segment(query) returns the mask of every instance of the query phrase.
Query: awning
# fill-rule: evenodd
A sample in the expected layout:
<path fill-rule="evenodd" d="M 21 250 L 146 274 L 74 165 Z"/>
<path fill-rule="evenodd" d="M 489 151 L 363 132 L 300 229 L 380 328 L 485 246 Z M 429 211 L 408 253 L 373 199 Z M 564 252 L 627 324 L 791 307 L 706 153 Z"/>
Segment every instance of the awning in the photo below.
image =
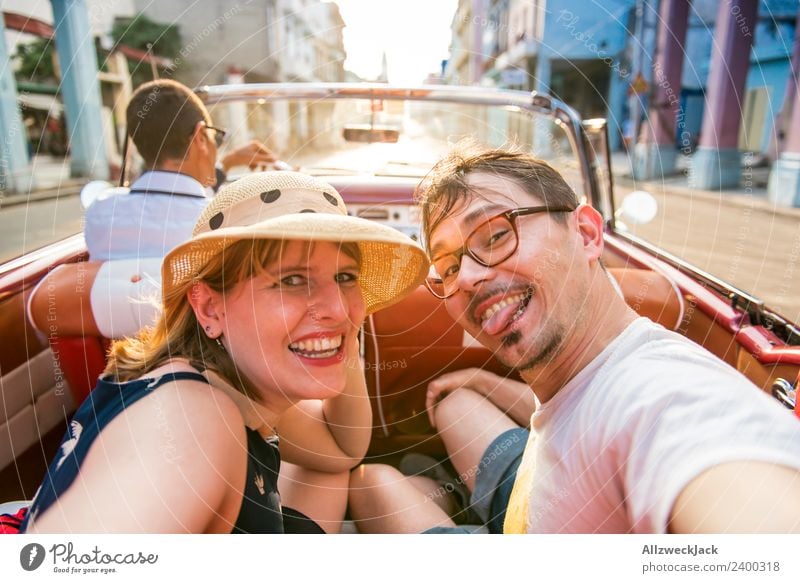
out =
<path fill-rule="evenodd" d="M 55 30 L 52 25 L 48 23 L 29 16 L 7 11 L 3 11 L 0 16 L 4 18 L 5 28 L 9 30 L 14 30 L 30 34 L 47 39 L 52 39 L 55 35 Z M 171 68 L 173 64 L 172 60 L 167 58 L 163 57 L 125 45 L 119 44 L 114 48 L 119 50 L 129 59 L 136 61 L 153 62 L 158 66 L 165 68 Z"/>
<path fill-rule="evenodd" d="M 52 114 L 60 115 L 63 110 L 63 105 L 55 96 L 49 95 L 26 93 L 18 93 L 18 101 L 21 106 L 25 108 L 34 109 L 44 111 L 48 111 Z"/>

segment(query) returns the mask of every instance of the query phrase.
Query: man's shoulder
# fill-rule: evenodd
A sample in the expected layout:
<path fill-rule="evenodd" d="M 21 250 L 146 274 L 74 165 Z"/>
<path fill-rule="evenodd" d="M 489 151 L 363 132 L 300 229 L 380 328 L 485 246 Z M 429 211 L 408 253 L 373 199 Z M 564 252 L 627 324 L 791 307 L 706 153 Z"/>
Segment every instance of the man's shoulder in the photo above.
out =
<path fill-rule="evenodd" d="M 111 187 L 95 196 L 93 200 L 90 201 L 86 207 L 86 214 L 94 213 L 110 207 L 129 195 L 130 189 L 126 187 Z"/>
<path fill-rule="evenodd" d="M 624 349 L 618 360 L 620 366 L 639 366 L 645 361 L 652 363 L 665 361 L 671 364 L 684 363 L 691 365 L 700 364 L 704 365 L 729 367 L 720 359 L 703 347 L 682 335 L 666 329 L 662 326 L 645 318 L 640 318 L 633 324 L 634 328 L 626 340 Z"/>
<path fill-rule="evenodd" d="M 104 220 L 112 213 L 117 220 L 127 216 L 139 219 L 139 213 L 153 214 L 154 221 L 159 215 L 165 219 L 171 216 L 181 219 L 185 216 L 193 222 L 210 200 L 201 196 L 193 196 L 177 195 L 164 191 L 135 191 L 131 189 L 119 187 L 93 201 L 86 210 L 86 221 L 97 220 Z"/>
<path fill-rule="evenodd" d="M 615 393 L 627 393 L 632 400 L 668 397 L 682 391 L 705 393 L 736 386 L 744 390 L 756 390 L 751 382 L 738 371 L 701 346 L 677 333 L 669 331 L 654 323 L 637 321 L 637 328 L 618 349 L 618 353 L 611 358 L 607 367 L 596 376 L 596 380 Z"/>

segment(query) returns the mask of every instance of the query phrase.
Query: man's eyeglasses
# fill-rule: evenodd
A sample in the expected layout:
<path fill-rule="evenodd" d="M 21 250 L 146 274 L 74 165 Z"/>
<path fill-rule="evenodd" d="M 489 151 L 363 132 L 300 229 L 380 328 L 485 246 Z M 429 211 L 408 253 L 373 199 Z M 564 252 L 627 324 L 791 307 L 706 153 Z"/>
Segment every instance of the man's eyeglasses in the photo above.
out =
<path fill-rule="evenodd" d="M 433 258 L 431 268 L 425 283 L 432 294 L 441 299 L 448 298 L 458 292 L 458 276 L 462 260 L 465 254 L 481 265 L 488 267 L 497 265 L 511 257 L 518 248 L 519 242 L 516 219 L 521 216 L 542 213 L 571 212 L 575 210 L 575 206 L 550 206 L 523 207 L 506 211 L 495 216 L 480 224 L 467 236 L 464 246 L 452 253 Z"/>
<path fill-rule="evenodd" d="M 214 127 L 215 126 L 206 125 L 206 129 L 214 131 L 214 137 L 215 143 L 217 148 L 221 147 L 225 141 L 226 135 L 226 131 L 220 128 Z"/>

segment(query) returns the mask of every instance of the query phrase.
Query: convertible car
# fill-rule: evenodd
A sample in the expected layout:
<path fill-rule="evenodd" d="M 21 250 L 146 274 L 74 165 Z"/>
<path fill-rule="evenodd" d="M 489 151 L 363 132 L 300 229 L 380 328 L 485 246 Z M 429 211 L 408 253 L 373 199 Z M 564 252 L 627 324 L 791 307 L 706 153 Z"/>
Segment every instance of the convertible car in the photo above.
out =
<path fill-rule="evenodd" d="M 543 94 L 472 87 L 428 86 L 409 88 L 364 84 L 259 84 L 203 87 L 196 90 L 211 110 L 216 125 L 228 128 L 232 144 L 255 138 L 265 141 L 292 166 L 329 181 L 341 192 L 351 213 L 390 225 L 414 237 L 419 237 L 419 215 L 412 195 L 421 178 L 454 141 L 467 136 L 491 146 L 514 145 L 532 150 L 562 172 L 580 198 L 599 209 L 606 221 L 604 261 L 632 309 L 693 340 L 733 366 L 790 409 L 796 408 L 795 389 L 800 369 L 800 335 L 791 303 L 761 299 L 757 292 L 748 293 L 716 273 L 700 269 L 657 244 L 665 233 L 681 241 L 682 248 L 706 248 L 715 223 L 701 220 L 705 238 L 693 240 L 688 230 L 692 212 L 701 212 L 700 199 L 681 204 L 614 184 L 605 119 L 584 120 L 564 102 Z M 86 262 L 85 277 L 64 299 L 43 279 L 61 265 L 88 261 L 82 234 L 78 233 L 0 266 L 0 388 L 0 501 L 31 499 L 77 404 L 86 398 L 104 366 L 108 339 L 94 322 L 89 296 L 97 269 Z M 451 320 L 440 301 L 422 287 L 401 303 L 370 316 L 364 326 L 361 345 L 375 421 L 368 460 L 395 463 L 404 453 L 413 451 L 441 457 L 445 452 L 425 413 L 426 384 L 443 372 L 470 367 L 484 367 L 504 376 L 510 373 Z M 754 230 L 741 251 L 759 250 L 766 234 Z M 63 320 L 64 306 L 70 307 L 80 325 L 67 325 Z M 27 305 L 35 288 L 38 296 L 30 314 Z"/>

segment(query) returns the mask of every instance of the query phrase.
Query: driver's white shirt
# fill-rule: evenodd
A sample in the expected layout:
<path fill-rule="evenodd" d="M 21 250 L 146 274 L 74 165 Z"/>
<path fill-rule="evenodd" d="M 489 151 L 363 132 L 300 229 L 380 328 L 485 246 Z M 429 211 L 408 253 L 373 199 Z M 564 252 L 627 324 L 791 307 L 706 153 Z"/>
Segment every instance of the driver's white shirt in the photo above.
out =
<path fill-rule="evenodd" d="M 690 481 L 715 465 L 737 461 L 760 461 L 800 469 L 800 420 L 730 366 L 691 341 L 640 317 L 552 398 L 532 415 L 532 430 L 519 470 L 506 515 L 504 531 L 538 533 L 666 533 L 673 502 Z"/>
<path fill-rule="evenodd" d="M 162 171 L 148 171 L 134 182 L 129 191 L 124 189 L 110 189 L 107 195 L 92 202 L 86 211 L 84 234 L 91 261 L 103 261 L 152 257 L 162 258 L 171 249 L 190 238 L 196 221 L 209 200 L 210 190 L 205 188 L 195 179 L 184 174 Z"/>

